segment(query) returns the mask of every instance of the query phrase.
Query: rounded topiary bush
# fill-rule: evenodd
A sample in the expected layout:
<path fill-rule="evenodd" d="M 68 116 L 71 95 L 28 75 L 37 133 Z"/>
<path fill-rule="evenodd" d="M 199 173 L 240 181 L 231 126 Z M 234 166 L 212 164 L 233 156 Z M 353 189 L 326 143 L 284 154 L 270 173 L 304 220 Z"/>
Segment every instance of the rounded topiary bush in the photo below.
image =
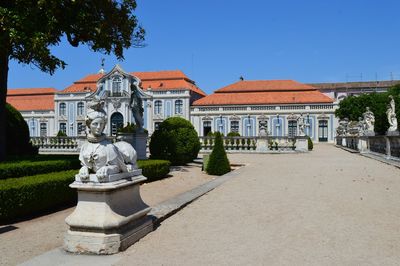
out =
<path fill-rule="evenodd" d="M 172 165 L 182 165 L 192 161 L 196 158 L 200 149 L 200 142 L 196 131 L 190 122 L 180 117 L 173 117 L 167 119 L 160 124 L 158 129 L 152 134 L 149 147 L 151 155 L 150 159 L 158 159 L 169 160 Z"/>
<path fill-rule="evenodd" d="M 208 174 L 213 175 L 222 175 L 228 172 L 230 172 L 230 164 L 228 159 L 223 145 L 222 138 L 221 134 L 217 133 L 215 135 L 215 143 L 212 151 L 209 157 L 208 162 L 205 169 Z"/>
<path fill-rule="evenodd" d="M 6 119 L 6 156 L 15 155 L 26 155 L 37 154 L 37 150 L 30 142 L 29 129 L 27 124 L 18 110 L 17 110 L 12 106 L 6 102 L 6 114 L 5 112 Z"/>

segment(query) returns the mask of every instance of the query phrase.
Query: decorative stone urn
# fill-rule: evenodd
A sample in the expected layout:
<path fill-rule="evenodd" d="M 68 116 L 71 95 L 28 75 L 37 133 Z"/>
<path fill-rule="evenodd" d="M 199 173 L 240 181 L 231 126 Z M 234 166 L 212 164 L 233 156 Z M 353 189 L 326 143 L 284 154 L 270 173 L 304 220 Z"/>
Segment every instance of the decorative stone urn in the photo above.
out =
<path fill-rule="evenodd" d="M 64 249 L 70 252 L 94 254 L 113 254 L 125 249 L 154 229 L 152 219 L 147 215 L 150 210 L 149 206 L 144 203 L 140 195 L 140 186 L 146 179 L 141 173 L 141 169 L 137 169 L 136 161 L 137 155 L 135 150 L 129 143 L 122 141 L 113 144 L 107 140 L 103 132 L 108 117 L 103 109 L 103 103 L 100 99 L 96 99 L 88 104 L 89 108 L 86 119 L 86 123 L 89 129 L 87 140 L 82 146 L 79 158 L 82 166 L 70 187 L 78 190 L 78 203 L 73 213 L 65 219 L 69 229 L 65 237 Z"/>

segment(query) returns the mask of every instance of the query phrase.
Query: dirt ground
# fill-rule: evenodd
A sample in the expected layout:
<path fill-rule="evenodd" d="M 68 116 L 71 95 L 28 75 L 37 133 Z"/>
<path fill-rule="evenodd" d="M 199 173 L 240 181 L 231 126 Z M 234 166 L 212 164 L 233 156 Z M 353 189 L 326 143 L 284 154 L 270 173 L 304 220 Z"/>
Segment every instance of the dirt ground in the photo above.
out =
<path fill-rule="evenodd" d="M 72 212 L 74 208 L 69 208 L 61 211 L 30 220 L 8 225 L 0 226 L 0 265 L 15 265 L 53 249 L 62 246 L 64 235 L 67 229 L 64 219 Z M 143 199 L 148 205 L 153 206 L 166 200 L 189 190 L 214 178 L 202 172 L 200 164 L 191 164 L 187 166 L 173 168 L 168 178 L 153 182 L 141 185 L 141 194 Z"/>

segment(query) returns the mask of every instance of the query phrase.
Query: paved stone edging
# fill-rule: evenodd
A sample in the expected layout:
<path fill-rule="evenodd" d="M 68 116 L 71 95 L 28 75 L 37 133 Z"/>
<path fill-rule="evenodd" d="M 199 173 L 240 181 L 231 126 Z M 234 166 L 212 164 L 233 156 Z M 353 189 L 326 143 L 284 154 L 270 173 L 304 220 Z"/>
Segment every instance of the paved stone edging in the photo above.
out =
<path fill-rule="evenodd" d="M 153 207 L 149 214 L 149 215 L 153 216 L 154 221 L 153 222 L 156 227 L 160 222 L 161 222 L 174 214 L 195 200 L 205 194 L 219 186 L 225 182 L 241 173 L 243 166 L 239 168 L 219 177 L 218 177 L 187 192 L 185 192 L 171 199 L 165 201 Z"/>
<path fill-rule="evenodd" d="M 148 215 L 151 215 L 153 219 L 154 231 L 161 222 L 176 213 L 195 200 L 224 183 L 230 179 L 235 177 L 240 174 L 243 166 L 238 169 L 216 178 L 189 191 L 181 194 L 171 199 L 165 201 L 153 207 L 151 211 Z M 19 265 L 29 266 L 32 265 L 47 265 L 51 266 L 56 265 L 72 266 L 79 265 L 93 265 L 98 266 L 107 265 L 111 265 L 118 262 L 123 257 L 123 252 L 111 255 L 86 255 L 80 254 L 78 255 L 66 252 L 60 247 L 33 258 Z"/>
<path fill-rule="evenodd" d="M 335 147 L 340 148 L 351 153 L 359 154 L 359 155 L 372 159 L 388 164 L 394 166 L 398 168 L 400 168 L 400 161 L 388 159 L 380 155 L 379 155 L 372 153 L 361 153 L 358 151 L 353 150 L 346 147 L 343 147 L 339 145 L 335 145 Z"/>

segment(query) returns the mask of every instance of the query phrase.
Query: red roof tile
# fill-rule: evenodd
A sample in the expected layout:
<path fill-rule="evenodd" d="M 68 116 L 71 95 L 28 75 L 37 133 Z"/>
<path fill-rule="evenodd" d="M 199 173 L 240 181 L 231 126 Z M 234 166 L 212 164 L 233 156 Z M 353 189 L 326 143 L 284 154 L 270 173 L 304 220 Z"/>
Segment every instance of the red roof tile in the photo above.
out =
<path fill-rule="evenodd" d="M 273 104 L 295 104 L 318 103 L 332 103 L 333 99 L 323 94 L 313 87 L 290 80 L 283 81 L 241 81 L 227 86 L 214 92 L 215 93 L 198 100 L 193 103 L 194 106 L 221 105 L 232 105 Z M 291 84 L 294 87 L 290 87 Z"/>
<path fill-rule="evenodd" d="M 215 91 L 215 93 L 226 92 L 247 92 L 254 91 L 252 92 L 267 91 L 293 91 L 298 90 L 302 91 L 309 90 L 314 90 L 317 89 L 309 85 L 303 84 L 293 80 L 247 80 L 243 81 L 240 81 L 227 86 L 222 88 Z"/>
<path fill-rule="evenodd" d="M 7 102 L 13 106 L 20 111 L 41 111 L 54 110 L 54 95 L 57 90 L 53 88 L 32 88 L 30 89 L 8 89 L 7 94 Z"/>
<path fill-rule="evenodd" d="M 178 70 L 174 70 L 172 71 L 142 72 L 132 72 L 131 74 L 138 77 L 142 82 L 142 89 L 147 90 L 150 86 L 152 90 L 185 90 L 189 89 L 194 92 L 204 96 L 206 95 L 202 90 L 195 85 L 194 81 L 190 80 L 182 71 Z M 104 75 L 102 74 L 92 74 L 84 77 L 65 89 L 61 93 L 68 93 L 85 92 L 85 88 L 90 90 L 92 92 L 97 89 L 96 84 L 99 79 Z"/>

